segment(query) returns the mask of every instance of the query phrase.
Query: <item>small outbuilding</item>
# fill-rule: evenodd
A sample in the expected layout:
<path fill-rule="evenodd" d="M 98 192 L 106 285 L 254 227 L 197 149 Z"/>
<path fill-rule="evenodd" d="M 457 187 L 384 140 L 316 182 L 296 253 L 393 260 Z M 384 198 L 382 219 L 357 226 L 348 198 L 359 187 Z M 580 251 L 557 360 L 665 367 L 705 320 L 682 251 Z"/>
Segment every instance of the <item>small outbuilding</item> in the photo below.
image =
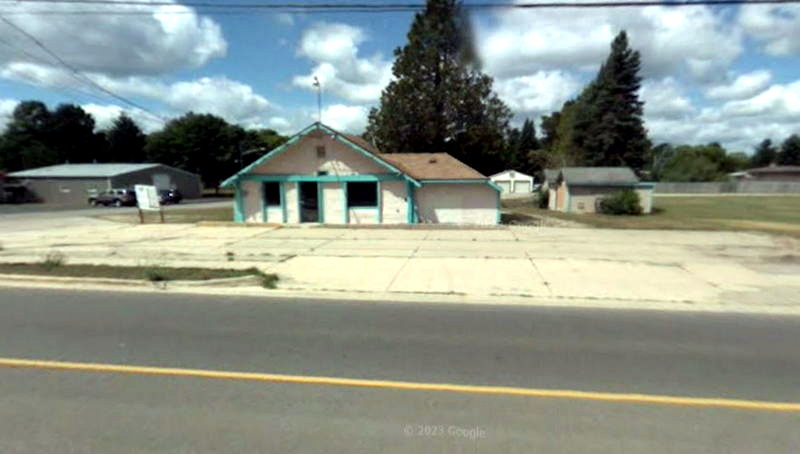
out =
<path fill-rule="evenodd" d="M 39 202 L 66 205 L 79 205 L 86 204 L 89 197 L 110 189 L 123 188 L 130 188 L 137 184 L 153 185 L 160 189 L 178 189 L 186 199 L 202 197 L 202 183 L 199 175 L 162 164 L 152 163 L 87 163 L 85 164 L 66 164 L 43 167 L 10 173 L 8 177 L 24 187 L 33 198 Z"/>
<path fill-rule="evenodd" d="M 412 153 L 383 153 L 361 137 L 341 133 L 317 121 L 224 182 L 222 186 L 235 187 L 234 220 L 238 222 L 357 224 L 401 224 L 434 223 L 487 225 L 499 223 L 500 213 L 500 188 L 485 176 L 446 153 L 436 152 Z"/>
<path fill-rule="evenodd" d="M 489 178 L 501 188 L 503 196 L 514 194 L 515 195 L 528 195 L 533 191 L 534 183 L 534 177 L 514 170 L 505 170 L 505 171 L 492 175 Z"/>
<path fill-rule="evenodd" d="M 652 201 L 653 183 L 641 182 L 634 172 L 629 167 L 566 167 L 560 169 L 553 185 L 550 186 L 550 209 L 573 213 L 594 213 L 599 211 L 599 203 L 603 198 L 623 189 L 632 189 L 639 195 L 642 213 L 652 213 Z"/>

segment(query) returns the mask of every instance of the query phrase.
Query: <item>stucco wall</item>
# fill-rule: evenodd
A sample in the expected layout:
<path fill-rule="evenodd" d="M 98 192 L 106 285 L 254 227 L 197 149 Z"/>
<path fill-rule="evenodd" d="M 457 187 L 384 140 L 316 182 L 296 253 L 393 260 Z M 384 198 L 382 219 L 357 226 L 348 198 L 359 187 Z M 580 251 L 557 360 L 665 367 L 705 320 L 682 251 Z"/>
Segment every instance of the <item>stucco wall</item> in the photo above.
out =
<path fill-rule="evenodd" d="M 285 188 L 286 194 L 285 199 L 287 214 L 287 223 L 299 223 L 298 196 L 298 183 L 294 182 L 285 182 Z"/>
<path fill-rule="evenodd" d="M 564 211 L 567 209 L 566 204 L 566 198 L 568 193 L 566 184 L 560 183 L 556 189 L 556 200 L 555 209 L 560 211 Z"/>
<path fill-rule="evenodd" d="M 284 152 L 252 170 L 251 173 L 268 174 L 275 174 L 316 175 L 318 171 L 327 171 L 329 175 L 350 175 L 368 173 L 388 173 L 387 169 L 365 156 L 325 134 L 311 133 L 288 147 Z M 321 159 L 317 154 L 317 146 L 325 146 L 325 156 Z"/>
<path fill-rule="evenodd" d="M 349 208 L 349 224 L 378 224 L 378 209 L 362 208 Z"/>
<path fill-rule="evenodd" d="M 425 184 L 420 188 L 416 189 L 416 200 L 421 223 L 444 223 L 477 224 L 484 225 L 497 223 L 497 192 L 489 186 L 482 184 Z"/>
<path fill-rule="evenodd" d="M 573 186 L 569 188 L 569 212 L 576 213 L 595 213 L 597 210 L 597 203 L 600 198 L 605 197 L 623 189 L 619 187 L 596 187 L 598 186 L 587 187 Z M 635 190 L 639 196 L 643 213 L 650 213 L 652 210 L 652 190 L 648 188 L 636 188 Z"/>
<path fill-rule="evenodd" d="M 407 223 L 407 214 L 408 206 L 406 196 L 406 185 L 405 181 L 381 181 L 382 215 L 382 223 L 389 224 L 398 224 Z"/>
<path fill-rule="evenodd" d="M 547 188 L 548 194 L 548 209 L 553 210 L 557 209 L 556 208 L 557 193 L 556 189 L 552 188 Z"/>

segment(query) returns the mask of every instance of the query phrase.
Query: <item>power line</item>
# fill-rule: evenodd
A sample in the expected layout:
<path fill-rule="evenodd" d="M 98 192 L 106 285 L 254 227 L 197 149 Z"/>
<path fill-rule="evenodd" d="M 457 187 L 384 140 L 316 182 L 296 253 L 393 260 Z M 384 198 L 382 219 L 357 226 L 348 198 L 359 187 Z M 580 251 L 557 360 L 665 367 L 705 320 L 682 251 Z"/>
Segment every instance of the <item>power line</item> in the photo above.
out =
<path fill-rule="evenodd" d="M 60 65 L 68 70 L 77 80 L 90 85 L 94 88 L 130 106 L 147 113 L 163 122 L 167 122 L 164 118 L 137 103 L 126 98 L 104 87 L 79 71 L 78 69 L 71 65 L 46 46 L 37 38 L 0 14 L 0 20 L 8 25 L 31 40 L 40 48 L 55 60 Z"/>
<path fill-rule="evenodd" d="M 7 4 L 17 6 L 21 4 L 58 4 L 108 6 L 126 6 L 155 8 L 180 6 L 204 9 L 227 10 L 272 10 L 313 13 L 341 11 L 354 12 L 394 12 L 417 11 L 426 7 L 423 3 L 229 3 L 202 2 L 192 1 L 177 3 L 168 1 L 124 0 L 24 0 Z M 552 8 L 606 8 L 651 6 L 674 7 L 686 7 L 707 5 L 718 6 L 762 4 L 799 4 L 800 0 L 675 0 L 669 1 L 651 0 L 615 1 L 513 3 L 486 2 L 461 4 L 464 9 L 529 9 Z M 77 11 L 73 13 L 118 14 L 149 14 L 149 11 L 131 11 L 95 10 Z M 186 14 L 192 11 L 158 11 L 159 14 Z M 56 11 L 41 11 L 41 13 L 52 14 L 61 13 Z"/>

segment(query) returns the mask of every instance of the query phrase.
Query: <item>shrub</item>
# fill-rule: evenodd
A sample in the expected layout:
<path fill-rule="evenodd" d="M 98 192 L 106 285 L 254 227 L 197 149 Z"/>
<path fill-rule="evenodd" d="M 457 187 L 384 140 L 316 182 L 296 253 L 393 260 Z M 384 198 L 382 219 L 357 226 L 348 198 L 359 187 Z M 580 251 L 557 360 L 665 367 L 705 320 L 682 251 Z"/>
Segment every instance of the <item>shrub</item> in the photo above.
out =
<path fill-rule="evenodd" d="M 151 282 L 161 282 L 169 280 L 169 277 L 165 271 L 161 267 L 155 266 L 151 266 L 144 269 L 144 273 L 145 279 Z"/>
<path fill-rule="evenodd" d="M 538 199 L 538 207 L 542 209 L 547 209 L 549 204 L 549 190 L 545 191 L 540 191 Z"/>
<path fill-rule="evenodd" d="M 599 205 L 600 212 L 604 214 L 615 215 L 641 215 L 642 211 L 638 194 L 633 190 L 629 189 L 625 189 L 614 193 L 600 200 Z"/>
<path fill-rule="evenodd" d="M 41 263 L 42 267 L 49 271 L 55 268 L 63 265 L 66 261 L 65 255 L 58 251 L 52 251 L 48 252 Z"/>

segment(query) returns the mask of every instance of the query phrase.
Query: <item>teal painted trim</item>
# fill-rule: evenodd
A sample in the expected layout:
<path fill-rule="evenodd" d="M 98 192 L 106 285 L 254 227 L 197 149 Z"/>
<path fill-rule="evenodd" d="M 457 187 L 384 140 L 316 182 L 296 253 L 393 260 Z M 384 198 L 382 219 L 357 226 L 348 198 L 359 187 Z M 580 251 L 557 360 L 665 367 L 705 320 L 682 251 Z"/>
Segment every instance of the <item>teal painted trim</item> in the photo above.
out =
<path fill-rule="evenodd" d="M 280 193 L 280 201 L 282 213 L 282 217 L 283 223 L 288 223 L 288 217 L 286 199 L 286 184 L 288 184 L 284 182 L 279 183 Z"/>
<path fill-rule="evenodd" d="M 252 169 L 277 156 L 284 152 L 288 147 L 296 142 L 301 138 L 318 127 L 315 123 L 296 134 L 290 138 L 283 144 L 258 159 L 221 183 L 220 187 L 226 187 L 230 186 L 243 175 L 248 174 Z"/>
<path fill-rule="evenodd" d="M 498 191 L 496 194 L 496 224 L 501 224 L 502 219 L 501 208 L 501 192 Z"/>
<path fill-rule="evenodd" d="M 406 189 L 407 211 L 407 223 L 410 224 L 416 223 L 414 221 L 414 203 L 415 205 L 414 196 L 414 186 L 410 182 L 406 182 Z"/>
<path fill-rule="evenodd" d="M 324 208 L 324 192 L 323 183 L 318 182 L 317 185 L 318 207 L 318 223 L 325 223 Z"/>
<path fill-rule="evenodd" d="M 380 224 L 382 223 L 382 198 L 381 183 L 377 181 L 376 185 L 376 189 L 377 195 L 376 193 L 377 209 L 377 223 Z"/>
<path fill-rule="evenodd" d="M 263 183 L 259 186 L 261 186 L 261 202 L 262 222 L 268 222 L 267 216 L 268 212 L 267 202 L 266 197 L 266 187 L 265 183 Z"/>
<path fill-rule="evenodd" d="M 399 169 L 377 156 L 373 153 L 363 148 L 346 138 L 345 136 L 329 127 L 318 122 L 315 122 L 290 138 L 287 142 L 263 156 L 232 176 L 222 182 L 221 187 L 228 187 L 243 176 L 249 174 L 252 169 L 281 154 L 291 145 L 299 140 L 306 135 L 313 131 L 318 129 L 332 135 L 334 139 L 344 144 L 380 165 L 401 176 L 402 178 L 412 182 L 417 187 L 421 186 L 420 183 Z"/>
<path fill-rule="evenodd" d="M 234 222 L 244 222 L 244 207 L 242 189 L 241 184 L 237 182 L 235 185 L 234 215 Z"/>
<path fill-rule="evenodd" d="M 342 183 L 343 195 L 344 220 L 344 224 L 349 224 L 349 210 L 347 201 L 348 195 L 348 186 L 347 188 L 348 183 L 346 181 Z"/>
<path fill-rule="evenodd" d="M 351 182 L 365 182 L 388 181 L 401 181 L 405 179 L 400 175 L 388 174 L 368 174 L 340 176 L 325 175 L 321 176 L 307 175 L 274 175 L 252 174 L 243 175 L 238 179 L 241 181 L 260 181 L 264 182 L 273 181 L 304 182 L 315 182 L 324 183 L 350 181 Z"/>
<path fill-rule="evenodd" d="M 494 182 L 490 180 L 488 180 L 488 184 L 491 188 L 495 189 L 498 193 L 502 192 L 502 188 L 499 185 Z"/>

